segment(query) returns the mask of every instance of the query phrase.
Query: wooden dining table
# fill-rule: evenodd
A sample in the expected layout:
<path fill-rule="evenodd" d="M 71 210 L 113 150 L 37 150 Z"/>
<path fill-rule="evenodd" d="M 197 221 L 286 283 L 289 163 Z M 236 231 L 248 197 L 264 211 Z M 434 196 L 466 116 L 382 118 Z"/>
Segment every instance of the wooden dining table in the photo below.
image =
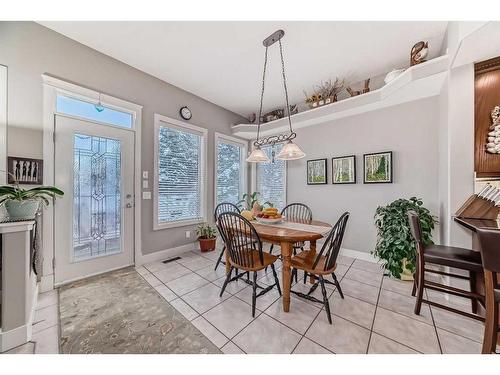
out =
<path fill-rule="evenodd" d="M 314 255 L 316 252 L 316 242 L 324 236 L 317 232 L 293 228 L 287 228 L 286 223 L 302 224 L 321 227 L 332 228 L 330 224 L 323 222 L 314 220 L 310 221 L 300 221 L 286 220 L 281 224 L 261 224 L 256 221 L 252 222 L 262 242 L 278 245 L 281 247 L 282 262 L 283 262 L 282 270 L 283 310 L 289 313 L 290 305 L 291 271 L 291 259 L 294 242 L 310 242 L 310 250 Z M 228 273 L 230 268 L 230 264 L 228 251 L 226 251 L 226 273 Z"/>

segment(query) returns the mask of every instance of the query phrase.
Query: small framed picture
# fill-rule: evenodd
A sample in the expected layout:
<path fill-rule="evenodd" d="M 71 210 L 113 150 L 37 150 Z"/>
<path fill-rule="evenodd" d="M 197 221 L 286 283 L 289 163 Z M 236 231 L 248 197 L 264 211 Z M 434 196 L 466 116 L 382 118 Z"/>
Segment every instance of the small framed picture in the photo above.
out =
<path fill-rule="evenodd" d="M 20 157 L 8 157 L 8 183 L 12 184 L 16 183 L 28 185 L 43 185 L 43 159 L 35 159 Z"/>
<path fill-rule="evenodd" d="M 310 185 L 323 184 L 327 184 L 327 159 L 317 159 L 313 160 L 307 160 L 307 184 Z"/>
<path fill-rule="evenodd" d="M 332 158 L 332 184 L 356 184 L 356 159 L 354 154 L 349 156 L 345 156 Z"/>
<path fill-rule="evenodd" d="M 388 152 L 383 152 L 367 154 L 364 154 L 364 184 L 373 183 L 393 183 L 392 156 L 392 151 Z"/>

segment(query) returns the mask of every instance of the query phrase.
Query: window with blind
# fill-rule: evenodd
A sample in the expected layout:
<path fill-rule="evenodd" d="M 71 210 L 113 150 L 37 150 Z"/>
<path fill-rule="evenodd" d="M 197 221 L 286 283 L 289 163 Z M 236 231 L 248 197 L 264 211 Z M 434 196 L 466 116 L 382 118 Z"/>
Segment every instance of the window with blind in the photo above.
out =
<path fill-rule="evenodd" d="M 242 198 L 242 194 L 246 191 L 245 186 L 246 178 L 246 167 L 245 163 L 246 145 L 242 142 L 223 135 L 216 134 L 216 188 L 216 205 L 220 203 L 227 202 L 235 204 Z"/>
<path fill-rule="evenodd" d="M 155 196 L 156 200 L 155 221 L 157 229 L 192 224 L 205 221 L 205 190 L 206 130 L 191 125 L 173 124 L 161 120 L 156 122 L 155 177 Z"/>
<path fill-rule="evenodd" d="M 267 147 L 261 148 L 272 161 L 265 163 L 257 163 L 256 168 L 256 191 L 261 193 L 260 201 L 263 202 L 269 201 L 277 208 L 280 210 L 286 206 L 286 162 L 275 158 L 273 163 L 272 158 L 272 147 Z M 279 144 L 274 146 L 275 156 L 279 153 L 283 145 Z"/>

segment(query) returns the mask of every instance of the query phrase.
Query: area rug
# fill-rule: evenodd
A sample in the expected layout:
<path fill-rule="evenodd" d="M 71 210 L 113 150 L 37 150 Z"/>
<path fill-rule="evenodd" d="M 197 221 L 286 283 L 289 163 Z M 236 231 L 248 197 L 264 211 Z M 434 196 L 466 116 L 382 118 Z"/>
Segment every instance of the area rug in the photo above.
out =
<path fill-rule="evenodd" d="M 183 354 L 220 353 L 219 349 L 204 336 L 185 318 L 158 294 L 132 267 L 123 269 L 69 284 L 60 289 L 60 352 L 67 354 L 72 353 L 77 354 L 106 353 L 115 354 L 122 353 L 127 354 L 168 353 Z"/>

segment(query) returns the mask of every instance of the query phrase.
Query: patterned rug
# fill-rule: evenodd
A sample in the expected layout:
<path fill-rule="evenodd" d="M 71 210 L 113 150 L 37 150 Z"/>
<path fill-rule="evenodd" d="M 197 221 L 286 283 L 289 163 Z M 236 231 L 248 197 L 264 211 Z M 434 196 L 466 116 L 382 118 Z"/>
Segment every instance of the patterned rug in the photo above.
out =
<path fill-rule="evenodd" d="M 220 353 L 219 349 L 204 336 L 187 320 L 160 296 L 132 267 L 123 269 L 70 284 L 61 288 L 59 293 L 61 331 L 60 352 L 66 354 L 117 353 L 172 353 L 179 354 Z"/>

